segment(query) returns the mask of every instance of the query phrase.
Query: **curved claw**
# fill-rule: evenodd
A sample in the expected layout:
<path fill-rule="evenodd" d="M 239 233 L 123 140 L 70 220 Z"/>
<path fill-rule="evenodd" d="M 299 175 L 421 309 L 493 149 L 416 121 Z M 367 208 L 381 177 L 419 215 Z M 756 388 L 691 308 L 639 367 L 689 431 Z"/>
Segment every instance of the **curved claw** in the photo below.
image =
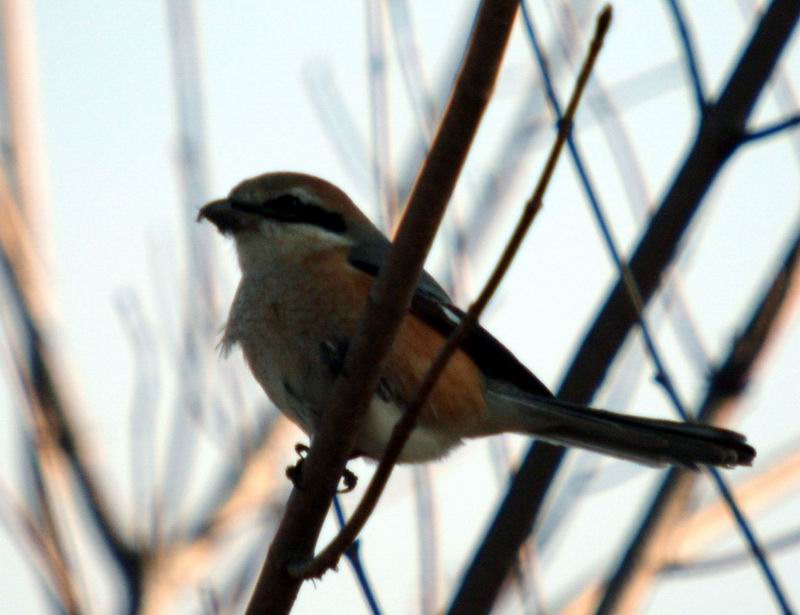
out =
<path fill-rule="evenodd" d="M 309 448 L 307 445 L 298 442 L 295 446 L 295 450 L 299 458 L 295 464 L 287 467 L 285 473 L 288 478 L 295 488 L 302 489 L 302 471 Z M 342 477 L 343 488 L 337 489 L 337 493 L 342 494 L 348 493 L 354 490 L 358 482 L 358 478 L 356 474 L 345 467 Z"/>
<path fill-rule="evenodd" d="M 356 474 L 349 470 L 350 469 L 345 468 L 342 476 L 343 488 L 337 489 L 337 493 L 342 494 L 348 493 L 354 490 L 358 482 L 358 478 Z"/>
<path fill-rule="evenodd" d="M 302 470 L 305 458 L 309 450 L 308 446 L 302 443 L 297 443 L 295 446 L 295 450 L 299 458 L 295 464 L 287 467 L 285 473 L 287 477 L 295 488 L 302 489 Z"/>

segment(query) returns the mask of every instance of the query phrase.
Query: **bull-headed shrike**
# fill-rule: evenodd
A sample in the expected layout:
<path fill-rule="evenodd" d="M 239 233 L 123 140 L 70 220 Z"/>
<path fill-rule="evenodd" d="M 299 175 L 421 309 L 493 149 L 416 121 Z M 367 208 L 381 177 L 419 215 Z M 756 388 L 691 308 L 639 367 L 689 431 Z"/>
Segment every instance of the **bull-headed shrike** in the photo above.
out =
<path fill-rule="evenodd" d="M 235 242 L 242 276 L 221 342 L 226 351 L 239 344 L 251 371 L 272 401 L 313 439 L 349 343 L 364 309 L 370 287 L 390 248 L 389 241 L 339 188 L 315 176 L 278 171 L 240 182 L 225 199 L 206 204 L 197 219 L 207 219 Z M 706 425 L 628 416 L 560 401 L 513 354 L 483 328 L 477 327 L 452 357 L 421 412 L 419 420 L 400 456 L 400 462 L 423 462 L 440 458 L 465 439 L 507 432 L 527 434 L 555 444 L 575 446 L 651 465 L 673 464 L 694 469 L 699 463 L 727 467 L 751 464 L 756 452 L 739 433 Z M 395 425 L 436 355 L 463 315 L 432 277 L 423 272 L 409 310 L 400 327 L 356 443 L 354 454 L 379 460 Z"/>

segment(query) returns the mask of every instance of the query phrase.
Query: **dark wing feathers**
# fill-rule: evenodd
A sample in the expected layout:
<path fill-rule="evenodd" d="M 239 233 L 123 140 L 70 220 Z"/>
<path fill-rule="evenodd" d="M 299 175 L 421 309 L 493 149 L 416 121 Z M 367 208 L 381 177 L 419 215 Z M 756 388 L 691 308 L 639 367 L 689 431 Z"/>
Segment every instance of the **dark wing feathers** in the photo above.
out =
<path fill-rule="evenodd" d="M 546 397 L 554 397 L 548 388 L 498 340 L 478 324 L 462 343 L 461 347 L 487 377 L 509 383 L 528 393 Z M 432 300 L 423 293 L 417 292 L 413 298 L 410 312 L 447 338 L 457 327 L 458 322 L 451 318 L 448 313 L 455 315 L 459 321 L 463 318 L 464 312 L 452 304 L 442 304 Z"/>
<path fill-rule="evenodd" d="M 529 370 L 499 341 L 478 324 L 461 345 L 462 349 L 487 377 L 509 383 L 528 393 L 548 397 L 554 397 L 548 388 Z M 465 313 L 452 304 L 448 295 L 428 273 L 424 270 L 411 304 L 410 312 L 445 337 L 450 337 Z M 374 277 L 378 274 L 379 267 L 376 263 L 376 254 L 383 255 L 388 251 L 389 243 L 387 240 L 384 246 L 373 245 L 366 248 L 353 248 L 348 261 L 356 268 Z"/>

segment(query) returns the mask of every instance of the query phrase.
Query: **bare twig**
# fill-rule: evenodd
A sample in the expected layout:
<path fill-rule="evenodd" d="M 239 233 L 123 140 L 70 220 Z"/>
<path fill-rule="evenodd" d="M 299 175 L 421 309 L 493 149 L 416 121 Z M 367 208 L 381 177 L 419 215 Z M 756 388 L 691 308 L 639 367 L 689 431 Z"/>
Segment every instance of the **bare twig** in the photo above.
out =
<path fill-rule="evenodd" d="M 269 551 L 248 608 L 248 613 L 284 613 L 291 609 L 302 581 L 288 574 L 287 566 L 310 558 L 333 496 L 379 377 L 383 362 L 409 305 L 426 256 L 492 91 L 518 6 L 517 0 L 496 0 L 482 4 L 464 64 L 428 157 L 416 183 L 389 257 L 372 288 L 365 315 L 348 351 L 343 370 L 335 385 L 312 448 L 305 462 L 303 490 L 293 489 L 285 513 Z"/>
<path fill-rule="evenodd" d="M 88 511 L 123 578 L 131 601 L 138 600 L 141 583 L 140 558 L 123 538 L 100 490 L 96 478 L 90 469 L 89 457 L 71 422 L 73 414 L 60 383 L 57 364 L 48 343 L 46 306 L 41 303 L 40 287 L 42 283 L 37 255 L 27 239 L 27 233 L 4 178 L 0 175 L 0 211 L 3 222 L 0 226 L 0 250 L 9 288 L 25 333 L 24 354 L 20 360 L 27 372 L 21 375 L 31 399 L 30 409 L 33 425 L 46 430 L 63 455 L 73 474 Z"/>
<path fill-rule="evenodd" d="M 754 477 L 735 487 L 735 496 L 741 501 L 746 514 L 750 516 L 756 516 L 772 510 L 797 492 L 800 487 L 800 455 L 794 447 L 791 453 L 777 456 L 776 461 Z M 698 510 L 683 517 L 673 535 L 675 539 L 669 551 L 673 555 L 669 559 L 685 559 L 696 558 L 708 550 L 709 546 L 728 533 L 731 528 L 730 515 L 724 502 L 715 499 Z"/>
<path fill-rule="evenodd" d="M 330 544 L 313 561 L 289 567 L 292 574 L 307 578 L 317 577 L 336 564 L 344 551 L 356 537 L 374 509 L 408 438 L 416 425 L 417 420 L 426 400 L 452 355 L 466 336 L 472 331 L 510 266 L 542 203 L 542 199 L 551 178 L 561 151 L 572 126 L 572 121 L 584 88 L 600 49 L 611 20 L 611 8 L 607 6 L 598 18 L 597 29 L 584 65 L 578 77 L 570 104 L 534 192 L 527 203 L 520 220 L 502 255 L 484 288 L 432 363 L 413 399 L 396 425 L 379 465 L 361 502 L 345 527 Z"/>
<path fill-rule="evenodd" d="M 373 192 L 380 222 L 379 226 L 393 231 L 399 212 L 396 190 L 391 172 L 392 168 L 391 156 L 392 148 L 391 123 L 389 117 L 389 99 L 388 60 L 385 46 L 386 40 L 384 19 L 387 8 L 383 2 L 367 2 L 365 6 L 367 31 L 368 75 L 370 99 L 371 139 L 372 149 L 370 159 L 373 182 Z"/>
<path fill-rule="evenodd" d="M 367 576 L 366 571 L 360 556 L 360 541 L 356 540 L 345 550 L 345 555 L 350 563 L 363 595 L 372 615 L 380 615 L 381 611 L 377 597 Z M 345 526 L 346 522 L 345 514 L 338 496 L 334 498 L 334 509 L 340 528 Z"/>
<path fill-rule="evenodd" d="M 678 0 L 668 0 L 667 4 L 673 17 L 683 49 L 686 65 L 689 71 L 693 91 L 698 112 L 702 113 L 706 104 L 705 90 L 699 65 L 699 59 L 694 46 L 688 23 Z"/>
<path fill-rule="evenodd" d="M 23 0 L 9 0 L 0 4 L 0 64 L 3 68 L 0 107 L 0 138 L 3 142 L 3 150 L 0 154 L 0 163 L 4 168 L 10 191 L 45 269 L 51 265 L 52 247 L 50 232 L 52 226 L 47 206 L 46 166 L 36 51 L 36 24 L 34 7 Z"/>
<path fill-rule="evenodd" d="M 159 542 L 149 555 L 147 573 L 144 585 L 141 609 L 142 613 L 174 612 L 177 599 L 182 591 L 200 584 L 210 576 L 221 555 L 235 537 L 250 530 L 256 518 L 262 521 L 258 524 L 268 528 L 272 526 L 263 520 L 266 511 L 270 511 L 282 490 L 284 473 L 282 467 L 285 446 L 296 434 L 295 428 L 286 420 L 279 418 L 273 428 L 262 432 L 262 438 L 244 460 L 241 471 L 234 481 L 227 485 L 214 484 L 209 490 L 216 498 L 205 508 L 209 511 L 202 516 L 202 522 L 177 540 Z"/>
<path fill-rule="evenodd" d="M 504 253 L 503 258 L 510 252 L 512 256 L 532 220 L 535 210 L 529 213 L 528 209 L 538 204 L 542 197 L 558 155 L 571 134 L 573 118 L 581 95 L 588 79 L 610 24 L 612 11 L 608 4 L 598 16 L 595 32 L 565 114 L 559 123 L 558 136 L 536 189 L 511 240 Z M 487 560 L 483 563 L 486 575 L 480 582 L 463 583 L 450 608 L 450 613 L 484 612 L 489 610 L 508 571 L 516 560 L 518 549 L 501 553 L 501 560 Z M 471 314 L 476 308 L 483 309 L 481 302 L 488 291 L 493 292 L 496 287 L 493 283 L 499 270 L 502 276 L 502 260 L 477 302 L 471 308 L 450 339 L 448 346 L 465 326 L 472 326 L 469 322 Z"/>
<path fill-rule="evenodd" d="M 169 29 L 176 116 L 178 121 L 177 148 L 178 175 L 181 181 L 181 219 L 186 236 L 186 262 L 188 267 L 181 307 L 181 321 L 177 328 L 180 333 L 180 359 L 177 363 L 178 373 L 175 410 L 171 417 L 163 466 L 157 470 L 163 478 L 157 485 L 157 498 L 167 513 L 166 518 L 171 524 L 161 530 L 178 535 L 182 530 L 175 521 L 182 518 L 181 507 L 186 506 L 186 493 L 200 440 L 191 428 L 191 421 L 201 422 L 211 405 L 212 393 L 204 376 L 212 352 L 220 310 L 216 290 L 215 259 L 211 233 L 194 223 L 197 210 L 209 197 L 207 185 L 210 176 L 204 124 L 204 99 L 202 90 L 199 49 L 194 3 L 177 0 L 166 0 L 166 6 Z"/>
<path fill-rule="evenodd" d="M 750 131 L 745 139 L 749 142 L 763 139 L 797 127 L 800 125 L 800 112 L 778 121 L 756 130 Z"/>
<path fill-rule="evenodd" d="M 437 512 L 435 494 L 432 477 L 432 469 L 429 465 L 419 464 L 413 468 L 412 475 L 416 513 L 418 562 L 419 611 L 421 615 L 430 615 L 436 613 L 438 601 L 440 568 L 440 550 Z"/>
<path fill-rule="evenodd" d="M 800 259 L 800 234 L 798 234 L 776 275 L 741 336 L 736 339 L 726 359 L 711 377 L 709 390 L 697 416 L 704 422 L 725 422 L 733 412 L 761 353 L 767 344 L 788 301 L 798 290 L 798 263 Z M 640 602 L 653 572 L 646 564 L 652 559 L 652 551 L 663 548 L 665 541 L 661 540 L 673 527 L 685 509 L 688 497 L 696 479 L 695 475 L 673 468 L 664 480 L 655 499 L 621 561 L 612 575 L 598 609 L 599 613 L 632 612 L 636 603 Z"/>
<path fill-rule="evenodd" d="M 366 141 L 359 131 L 354 116 L 343 99 L 342 93 L 334 78 L 332 67 L 321 61 L 307 63 L 303 68 L 303 79 L 306 92 L 324 130 L 325 135 L 335 151 L 338 159 L 342 164 L 353 182 L 366 193 L 370 192 L 372 179 L 371 168 Z"/>
<path fill-rule="evenodd" d="M 800 13 L 800 5 L 792 0 L 774 0 L 766 10 L 717 101 L 705 109 L 697 137 L 630 261 L 630 268 L 645 304 L 650 300 L 704 196 L 724 165 L 742 142 L 746 124 L 757 99 L 789 38 Z M 506 576 L 508 569 L 497 570 L 497 561 L 511 562 L 523 541 L 529 536 L 548 490 L 562 461 L 565 449 L 537 442 L 523 460 L 506 497 L 466 575 L 460 591 L 465 591 L 465 586 L 485 584 L 488 577 Z M 612 360 L 637 320 L 638 314 L 630 300 L 624 281 L 619 278 L 583 341 L 559 390 L 559 396 L 574 402 L 587 403 L 604 378 Z"/>
<path fill-rule="evenodd" d="M 4 483 L 0 483 L 0 521 L 6 527 L 9 537 L 17 540 L 21 547 L 20 551 L 31 563 L 35 572 L 39 574 L 44 582 L 49 585 L 60 601 L 59 607 L 66 613 L 75 614 L 82 612 L 78 598 L 78 592 L 74 582 L 74 578 L 55 527 L 55 521 L 52 514 L 52 504 L 48 501 L 43 501 L 41 519 L 37 520 L 36 516 L 21 503 Z"/>
<path fill-rule="evenodd" d="M 674 520 L 678 524 L 671 527 L 668 542 L 660 542 L 661 548 L 649 550 L 643 555 L 641 564 L 649 573 L 659 574 L 671 563 L 677 561 L 691 561 L 706 553 L 711 545 L 727 533 L 732 528 L 729 511 L 724 501 L 714 500 L 692 514 Z M 741 503 L 747 517 L 755 517 L 774 508 L 778 504 L 795 493 L 800 485 L 800 456 L 794 447 L 789 455 L 778 455 L 776 462 L 760 471 L 757 475 L 734 487 L 734 495 Z M 602 583 L 594 581 L 580 586 L 584 588 L 578 592 L 567 592 L 568 600 L 556 610 L 564 615 L 581 615 L 594 610 L 602 597 L 604 588 Z M 642 594 L 649 579 L 645 579 L 639 590 Z M 773 333 L 773 337 L 778 337 L 779 333 Z"/>
<path fill-rule="evenodd" d="M 686 407 L 679 395 L 645 318 L 643 302 L 630 269 L 621 254 L 601 207 L 598 199 L 591 198 L 591 205 L 608 249 L 619 273 L 624 282 L 630 299 L 638 314 L 637 319 L 644 343 L 653 364 L 656 374 L 656 381 L 661 385 L 674 408 L 683 420 L 688 421 L 690 417 Z M 727 504 L 767 583 L 774 598 L 783 612 L 791 612 L 787 596 L 780 583 L 774 569 L 756 537 L 753 529 L 733 496 L 727 483 L 717 468 L 709 467 L 707 470 L 721 497 Z M 677 3 L 673 1 L 672 5 L 677 19 L 682 23 L 681 30 L 685 30 Z M 576 147 L 571 144 L 571 153 L 580 169 Z M 689 35 L 685 35 L 687 48 Z M 694 70 L 694 60 L 690 61 Z M 701 109 L 705 103 L 701 101 Z"/>
<path fill-rule="evenodd" d="M 697 558 L 682 560 L 674 560 L 665 562 L 658 571 L 658 576 L 665 575 L 683 574 L 692 575 L 699 573 L 715 573 L 751 563 L 752 559 L 751 553 L 745 549 L 741 549 L 734 551 L 729 551 L 713 557 Z M 764 540 L 765 550 L 772 554 L 796 548 L 800 543 L 800 528 L 794 526 L 789 529 Z"/>

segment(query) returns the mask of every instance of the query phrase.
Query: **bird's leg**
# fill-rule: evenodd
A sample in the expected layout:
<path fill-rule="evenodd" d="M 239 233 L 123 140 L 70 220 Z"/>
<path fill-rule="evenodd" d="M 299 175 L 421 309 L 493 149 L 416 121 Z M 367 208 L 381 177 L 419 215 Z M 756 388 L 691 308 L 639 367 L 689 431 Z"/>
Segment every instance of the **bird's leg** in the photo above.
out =
<path fill-rule="evenodd" d="M 286 468 L 286 475 L 295 488 L 302 489 L 302 470 L 309 447 L 302 443 L 297 443 L 294 447 L 299 459 L 295 464 Z M 358 478 L 356 474 L 345 467 L 342 477 L 343 487 L 337 490 L 337 493 L 342 494 L 351 492 L 357 484 Z M 356 455 L 353 458 L 360 456 Z"/>

